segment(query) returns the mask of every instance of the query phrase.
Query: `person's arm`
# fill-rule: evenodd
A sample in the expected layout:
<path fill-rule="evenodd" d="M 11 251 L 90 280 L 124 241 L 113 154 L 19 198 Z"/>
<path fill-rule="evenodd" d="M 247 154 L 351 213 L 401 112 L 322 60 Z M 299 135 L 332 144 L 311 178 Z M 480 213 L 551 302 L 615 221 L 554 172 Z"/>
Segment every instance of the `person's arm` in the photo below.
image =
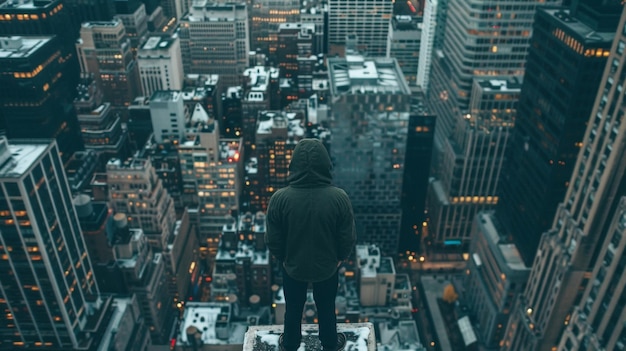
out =
<path fill-rule="evenodd" d="M 340 262 L 348 259 L 352 251 L 356 241 L 356 235 L 354 217 L 352 206 L 347 194 L 344 191 L 342 201 L 342 205 L 343 209 L 341 217 L 339 221 L 337 230 L 338 246 L 337 253 L 338 251 L 338 259 Z"/>
<path fill-rule="evenodd" d="M 277 204 L 276 193 L 269 200 L 266 221 L 267 226 L 265 236 L 265 242 L 271 254 L 279 261 L 284 261 L 285 253 L 285 235 L 282 223 L 282 217 L 281 212 Z"/>

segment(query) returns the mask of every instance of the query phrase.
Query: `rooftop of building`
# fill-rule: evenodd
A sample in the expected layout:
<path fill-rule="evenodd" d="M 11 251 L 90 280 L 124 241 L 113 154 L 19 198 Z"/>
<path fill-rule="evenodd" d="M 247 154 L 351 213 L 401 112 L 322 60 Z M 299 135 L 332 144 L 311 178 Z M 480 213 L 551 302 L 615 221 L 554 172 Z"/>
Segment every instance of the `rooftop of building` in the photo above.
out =
<path fill-rule="evenodd" d="M 233 10 L 240 11 L 248 8 L 244 2 L 231 2 L 225 3 L 202 0 L 195 0 L 190 8 L 188 13 L 182 17 L 182 21 L 194 22 L 217 21 L 231 21 L 235 20 Z"/>
<path fill-rule="evenodd" d="M 207 345 L 216 345 L 243 344 L 245 332 L 247 325 L 243 323 L 231 323 L 232 307 L 230 303 L 214 302 L 188 302 L 185 306 L 184 314 L 180 324 L 178 337 L 176 340 L 176 346 Z"/>
<path fill-rule="evenodd" d="M 520 253 L 515 244 L 506 241 L 502 239 L 502 233 L 498 230 L 498 226 L 495 220 L 493 212 L 482 212 L 478 214 L 477 218 L 480 222 L 481 229 L 491 246 L 498 249 L 496 253 L 502 258 L 504 263 L 512 270 L 517 271 L 527 271 L 531 268 L 525 265 Z M 472 255 L 472 256 L 477 266 L 481 264 L 480 259 L 476 254 Z"/>
<path fill-rule="evenodd" d="M 111 306 L 113 311 L 110 321 L 97 349 L 98 351 L 102 351 L 109 350 L 114 346 L 112 344 L 115 340 L 115 336 L 120 325 L 122 318 L 128 309 L 132 308 L 133 298 L 125 298 L 117 297 L 114 298 Z"/>
<path fill-rule="evenodd" d="M 52 40 L 53 36 L 30 36 L 26 37 L 18 36 L 0 36 L 0 59 L 4 59 L 27 58 L 38 50 Z"/>
<path fill-rule="evenodd" d="M 346 345 L 345 350 L 360 351 L 372 351 L 376 350 L 376 344 L 374 326 L 370 323 L 355 323 L 349 324 L 337 323 L 337 331 L 344 333 L 346 337 Z M 246 333 L 243 347 L 243 351 L 279 350 L 279 338 L 283 330 L 283 326 L 277 325 L 269 325 L 267 326 L 251 326 Z M 318 326 L 315 324 L 302 324 L 302 342 L 299 350 L 308 351 L 316 351 L 322 349 L 318 337 Z"/>
<path fill-rule="evenodd" d="M 12 140 L 10 142 L 3 136 L 0 140 L 0 178 L 18 178 L 27 173 L 33 164 L 46 152 L 52 141 L 40 140 L 30 140 L 26 139 Z"/>
<path fill-rule="evenodd" d="M 348 55 L 344 58 L 336 57 L 328 59 L 329 76 L 331 91 L 332 95 L 378 94 L 401 94 L 410 95 L 411 92 L 395 59 L 391 58 L 366 58 L 360 55 Z"/>
<path fill-rule="evenodd" d="M 380 250 L 376 245 L 357 245 L 355 250 L 359 269 L 360 269 L 362 277 L 374 277 L 378 274 L 395 274 L 395 269 L 393 263 L 393 259 L 389 257 L 382 257 Z"/>
<path fill-rule="evenodd" d="M 39 10 L 46 9 L 47 7 L 54 6 L 60 2 L 60 0 L 8 0 L 3 3 L 0 3 L 0 12 L 3 12 L 7 10 L 20 10 L 20 11 L 36 9 Z"/>
<path fill-rule="evenodd" d="M 411 16 L 405 15 L 397 15 L 392 18 L 391 24 L 394 30 L 399 31 L 415 31 L 419 30 L 418 23 L 417 19 Z"/>
<path fill-rule="evenodd" d="M 131 157 L 123 161 L 118 158 L 112 158 L 107 162 L 106 169 L 109 170 L 124 170 L 126 171 L 131 170 L 135 171 L 138 170 L 142 171 L 149 167 L 149 159 Z"/>
<path fill-rule="evenodd" d="M 269 85 L 271 79 L 277 79 L 279 75 L 279 68 L 260 66 L 256 66 L 247 69 L 243 71 L 243 76 L 247 78 L 246 88 L 250 91 L 257 92 L 266 92 Z"/>
<path fill-rule="evenodd" d="M 561 24 L 570 31 L 568 32 L 577 36 L 575 38 L 585 44 L 600 43 L 612 43 L 615 33 L 614 31 L 604 32 L 600 32 L 593 29 L 593 28 L 570 15 L 570 10 L 561 8 L 540 8 L 540 10 L 550 15 Z"/>
<path fill-rule="evenodd" d="M 169 48 L 176 40 L 178 36 L 164 35 L 151 35 L 143 45 L 142 45 L 138 54 L 140 58 L 143 51 L 151 51 L 164 50 Z"/>
<path fill-rule="evenodd" d="M 153 93 L 150 99 L 150 102 L 165 102 L 176 101 L 183 97 L 180 91 L 170 90 L 158 90 Z"/>
<path fill-rule="evenodd" d="M 81 28 L 113 28 L 122 25 L 121 21 L 117 19 L 113 19 L 110 21 L 92 21 L 84 22 L 81 24 Z"/>
<path fill-rule="evenodd" d="M 253 265 L 269 265 L 269 255 L 267 250 L 261 250 L 263 251 L 256 250 L 253 244 L 246 243 L 238 241 L 236 250 L 226 249 L 219 249 L 216 254 L 215 259 L 216 262 L 223 261 L 229 261 L 245 259 L 249 259 Z M 215 266 L 216 274 L 223 274 L 224 272 L 221 273 L 217 263 Z"/>
<path fill-rule="evenodd" d="M 284 129 L 287 133 L 287 137 L 292 138 L 304 138 L 305 130 L 302 124 L 302 119 L 297 117 L 301 116 L 297 113 L 293 112 L 271 111 L 261 111 L 258 118 L 257 135 L 266 135 L 271 134 L 276 129 Z"/>
<path fill-rule="evenodd" d="M 278 28 L 279 32 L 285 30 L 304 30 L 313 33 L 315 32 L 315 24 L 313 23 L 307 23 L 297 22 L 295 23 L 280 23 Z"/>

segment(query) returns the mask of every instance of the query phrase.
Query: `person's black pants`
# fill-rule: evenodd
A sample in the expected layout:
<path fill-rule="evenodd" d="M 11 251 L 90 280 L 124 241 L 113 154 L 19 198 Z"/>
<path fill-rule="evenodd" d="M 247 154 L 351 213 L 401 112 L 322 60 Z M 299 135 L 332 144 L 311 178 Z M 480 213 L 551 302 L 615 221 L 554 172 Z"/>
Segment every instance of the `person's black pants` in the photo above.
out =
<path fill-rule="evenodd" d="M 283 285 L 286 302 L 286 308 L 284 322 L 283 346 L 286 351 L 294 351 L 298 349 L 301 341 L 301 325 L 303 310 L 306 300 L 308 282 L 299 281 L 290 277 L 283 268 Z M 317 283 L 313 283 L 313 295 L 318 314 L 319 330 L 319 339 L 324 349 L 329 350 L 336 350 L 337 336 L 335 306 L 335 300 L 337 292 L 338 280 L 337 270 L 334 275 L 328 279 Z"/>

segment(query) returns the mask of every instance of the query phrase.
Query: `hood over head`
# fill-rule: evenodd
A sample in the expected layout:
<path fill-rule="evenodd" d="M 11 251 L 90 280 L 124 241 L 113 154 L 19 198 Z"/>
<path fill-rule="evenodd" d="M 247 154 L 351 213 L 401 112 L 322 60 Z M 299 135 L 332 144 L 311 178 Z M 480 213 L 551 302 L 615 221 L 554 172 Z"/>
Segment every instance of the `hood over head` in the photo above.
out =
<path fill-rule="evenodd" d="M 289 167 L 289 172 L 288 181 L 291 186 L 304 187 L 326 185 L 330 185 L 332 180 L 331 170 L 332 164 L 328 152 L 319 139 L 301 139 L 295 147 Z"/>

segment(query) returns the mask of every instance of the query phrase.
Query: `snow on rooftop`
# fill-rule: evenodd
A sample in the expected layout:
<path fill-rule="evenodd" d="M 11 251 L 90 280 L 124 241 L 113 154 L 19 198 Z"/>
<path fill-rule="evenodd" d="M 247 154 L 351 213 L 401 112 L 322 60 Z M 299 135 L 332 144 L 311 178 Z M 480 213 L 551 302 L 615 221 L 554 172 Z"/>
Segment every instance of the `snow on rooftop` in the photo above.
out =
<path fill-rule="evenodd" d="M 205 302 L 203 303 L 188 303 L 185 309 L 183 318 L 180 324 L 180 337 L 177 342 L 183 345 L 188 344 L 189 340 L 188 338 L 195 334 L 204 344 L 228 344 L 228 331 L 222 328 L 228 329 L 228 322 L 230 321 L 231 307 L 229 303 Z"/>
<path fill-rule="evenodd" d="M 197 103 L 194 108 L 194 110 L 191 117 L 191 121 L 193 124 L 198 123 L 205 123 L 209 121 L 209 116 L 205 109 L 204 109 L 200 103 Z"/>
<path fill-rule="evenodd" d="M 30 144 L 23 144 L 17 143 L 11 144 L 7 144 L 6 139 L 2 139 L 5 140 L 3 144 L 9 147 L 3 151 L 2 159 L 6 159 L 10 162 L 4 162 L 0 167 L 0 177 L 5 178 L 14 178 L 19 177 L 26 173 L 29 169 L 45 152 L 49 145 L 48 143 L 42 143 L 38 144 L 34 143 Z"/>
<path fill-rule="evenodd" d="M 345 350 L 358 351 L 371 351 L 376 350 L 375 332 L 372 323 L 358 323 L 348 324 L 338 323 L 337 328 L 338 332 L 344 333 L 346 337 L 346 345 Z M 280 335 L 283 331 L 283 325 L 271 325 L 267 326 L 251 326 L 245 336 L 243 348 L 244 351 L 279 350 L 279 339 Z M 318 337 L 318 326 L 315 324 L 302 324 L 302 341 L 298 351 L 316 351 L 322 349 Z"/>

